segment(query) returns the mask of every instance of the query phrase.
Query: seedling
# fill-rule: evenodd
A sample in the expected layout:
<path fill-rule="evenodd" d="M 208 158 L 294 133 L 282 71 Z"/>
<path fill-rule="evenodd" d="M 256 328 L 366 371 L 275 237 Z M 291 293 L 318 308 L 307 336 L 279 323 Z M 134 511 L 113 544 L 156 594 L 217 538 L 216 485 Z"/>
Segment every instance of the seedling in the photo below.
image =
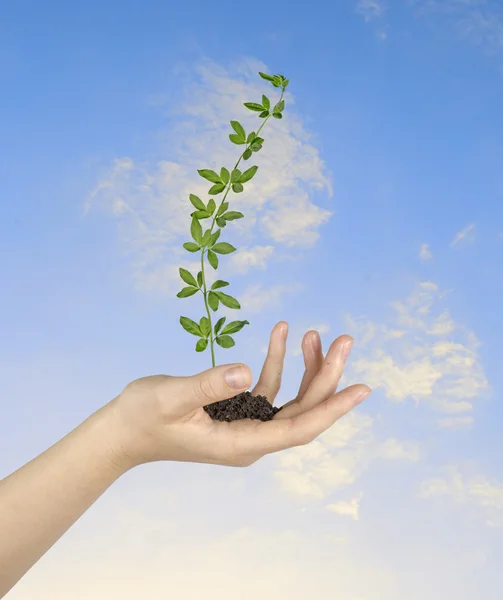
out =
<path fill-rule="evenodd" d="M 260 135 L 270 117 L 281 119 L 285 104 L 283 97 L 289 82 L 282 74 L 270 75 L 259 72 L 261 78 L 270 82 L 273 87 L 281 89 L 279 100 L 273 105 L 267 95 L 262 95 L 262 102 L 245 102 L 244 107 L 257 113 L 262 122 L 258 129 L 247 134 L 243 126 L 237 121 L 230 121 L 233 132 L 228 135 L 233 144 L 244 147 L 233 169 L 221 168 L 220 173 L 207 169 L 198 170 L 199 175 L 212 184 L 207 195 L 212 196 L 206 203 L 194 194 L 189 195 L 190 203 L 196 210 L 191 213 L 192 219 L 190 229 L 192 240 L 182 245 L 190 253 L 200 253 L 201 268 L 195 276 L 185 268 L 179 269 L 181 279 L 187 284 L 176 296 L 180 298 L 186 298 L 201 292 L 204 302 L 206 315 L 201 317 L 198 322 L 184 316 L 180 316 L 180 323 L 185 330 L 198 338 L 195 347 L 196 352 L 203 352 L 209 347 L 211 354 L 212 367 L 216 367 L 214 342 L 224 349 L 233 347 L 235 343 L 233 335 L 249 324 L 249 320 L 236 320 L 225 324 L 227 317 L 220 317 L 213 327 L 212 312 L 216 313 L 220 304 L 228 308 L 237 310 L 241 308 L 237 299 L 221 290 L 231 284 L 218 278 L 208 290 L 206 281 L 205 266 L 205 259 L 215 271 L 219 267 L 219 255 L 227 255 L 237 250 L 234 246 L 220 238 L 221 233 L 228 223 L 244 217 L 241 212 L 229 210 L 229 195 L 231 191 L 237 194 L 243 192 L 245 185 L 257 174 L 258 166 L 252 166 L 242 172 L 239 168 L 241 161 L 247 161 L 263 148 L 264 140 Z M 218 208 L 215 198 L 222 194 L 223 196 Z M 206 219 L 211 219 L 208 227 Z"/>

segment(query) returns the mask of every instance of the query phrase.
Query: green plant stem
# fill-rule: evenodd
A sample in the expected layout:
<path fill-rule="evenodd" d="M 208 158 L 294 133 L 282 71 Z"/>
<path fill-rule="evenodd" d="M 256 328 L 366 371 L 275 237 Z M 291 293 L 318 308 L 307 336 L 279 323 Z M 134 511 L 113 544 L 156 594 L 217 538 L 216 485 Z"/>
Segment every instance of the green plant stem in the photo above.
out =
<path fill-rule="evenodd" d="M 203 283 L 203 293 L 206 310 L 208 317 L 210 325 L 210 344 L 212 363 L 213 368 L 216 366 L 215 359 L 214 349 L 213 328 L 210 309 L 208 305 L 207 298 L 208 291 L 207 293 L 204 266 L 204 247 L 201 254 L 201 268 Z"/>
<path fill-rule="evenodd" d="M 210 310 L 208 305 L 207 298 L 208 294 L 206 284 L 204 266 L 204 257 L 206 248 L 202 248 L 201 257 L 201 269 L 203 281 L 203 292 L 205 305 L 210 325 L 210 343 L 212 362 L 212 366 L 216 367 L 214 349 L 213 327 Z M 217 218 L 216 216 L 220 208 L 225 201 L 232 186 L 232 172 L 237 169 L 245 152 L 248 148 L 250 144 L 246 144 L 245 149 L 240 156 L 231 172 L 231 176 L 228 183 L 227 188 L 220 204 L 215 210 L 213 220 L 210 229 L 210 236 Z M 271 116 L 271 112 L 264 120 L 262 124 L 256 132 L 256 136 L 257 138 Z M 282 101 L 285 90 L 283 88 L 278 103 Z"/>

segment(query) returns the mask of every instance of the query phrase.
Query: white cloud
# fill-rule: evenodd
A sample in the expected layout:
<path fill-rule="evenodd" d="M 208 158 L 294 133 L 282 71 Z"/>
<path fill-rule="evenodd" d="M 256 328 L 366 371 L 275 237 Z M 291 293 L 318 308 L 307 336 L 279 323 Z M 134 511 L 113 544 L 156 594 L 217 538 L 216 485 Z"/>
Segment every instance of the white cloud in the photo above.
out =
<path fill-rule="evenodd" d="M 301 284 L 279 284 L 271 286 L 265 286 L 261 284 L 254 284 L 248 286 L 240 296 L 240 302 L 242 309 L 251 312 L 258 312 L 262 310 L 266 307 L 279 306 L 284 295 L 294 293 L 303 289 Z"/>
<path fill-rule="evenodd" d="M 469 427 L 473 424 L 474 420 L 473 417 L 448 417 L 437 420 L 437 427 L 444 429 L 459 429 Z"/>
<path fill-rule="evenodd" d="M 451 247 L 455 246 L 461 242 L 467 243 L 475 241 L 475 232 L 474 234 L 475 225 L 472 223 L 467 226 L 457 233 L 451 243 Z"/>
<path fill-rule="evenodd" d="M 419 253 L 420 259 L 424 262 L 430 260 L 432 260 L 433 256 L 433 255 L 429 246 L 427 243 L 423 243 L 420 248 Z"/>
<path fill-rule="evenodd" d="M 292 496 L 311 501 L 322 500 L 335 491 L 351 486 L 356 483 L 374 460 L 401 460 L 416 462 L 420 457 L 419 447 L 416 442 L 391 439 L 380 442 L 376 440 L 373 430 L 373 420 L 370 416 L 357 412 L 351 412 L 336 423 L 308 445 L 291 448 L 287 453 L 279 453 L 276 457 L 278 467 L 274 473 L 282 491 Z"/>
<path fill-rule="evenodd" d="M 366 22 L 370 21 L 374 19 L 382 16 L 388 9 L 388 4 L 383 0 L 358 0 L 356 4 L 356 12 L 362 16 Z"/>
<path fill-rule="evenodd" d="M 491 481 L 487 476 L 480 474 L 469 475 L 463 472 L 459 466 L 449 465 L 443 469 L 443 476 L 427 479 L 420 485 L 419 495 L 423 498 L 429 498 L 442 496 L 448 497 L 455 502 L 468 507 L 475 511 L 491 526 L 503 526 L 503 482 Z"/>
<path fill-rule="evenodd" d="M 251 267 L 258 267 L 262 269 L 266 267 L 268 258 L 274 253 L 274 246 L 256 246 L 251 248 L 244 247 L 240 248 L 235 252 L 230 255 L 229 266 L 231 271 L 233 270 L 242 274 L 245 274 Z"/>
<path fill-rule="evenodd" d="M 488 393 L 489 387 L 478 353 L 480 344 L 475 335 L 460 324 L 455 323 L 446 309 L 436 309 L 435 304 L 442 304 L 442 294 L 437 285 L 431 282 L 418 283 L 412 294 L 404 300 L 391 303 L 394 313 L 388 325 L 376 323 L 365 317 L 357 318 L 347 315 L 347 330 L 356 339 L 352 360 L 347 370 L 349 375 L 364 381 L 373 389 L 381 388 L 390 400 L 401 402 L 411 397 L 415 402 L 426 401 L 436 410 L 450 415 L 472 411 L 472 401 Z"/>
<path fill-rule="evenodd" d="M 397 461 L 402 460 L 413 462 L 419 461 L 421 457 L 420 447 L 416 442 L 406 441 L 401 441 L 394 438 L 387 438 L 378 448 L 378 453 L 381 458 Z"/>
<path fill-rule="evenodd" d="M 334 512 L 342 516 L 347 516 L 355 520 L 359 520 L 359 516 L 360 502 L 363 495 L 361 492 L 359 495 L 355 497 L 348 501 L 340 501 L 330 504 L 326 506 L 327 510 Z"/>
<path fill-rule="evenodd" d="M 242 61 L 227 69 L 207 60 L 196 65 L 193 74 L 184 73 L 182 92 L 175 106 L 170 107 L 171 122 L 166 134 L 172 156 L 152 162 L 125 156 L 114 162 L 89 194 L 84 209 L 85 214 L 97 204 L 103 207 L 116 219 L 124 246 L 131 255 L 134 279 L 139 289 L 176 294 L 179 288 L 172 266 L 184 266 L 183 261 L 191 258 L 181 245 L 190 239 L 190 213 L 193 208 L 188 199 L 189 193 L 194 193 L 206 201 L 209 184 L 197 174 L 197 169 L 206 168 L 219 170 L 222 165 L 233 166 L 242 148 L 229 143 L 230 119 L 238 119 L 248 132 L 257 129 L 258 117 L 243 107 L 243 101 L 256 101 L 265 92 L 273 101 L 278 92 L 259 77 L 256 72 L 269 70 L 262 62 L 250 59 Z M 275 243 L 291 250 L 311 247 L 318 240 L 320 227 L 329 220 L 332 212 L 314 205 L 308 196 L 311 190 L 324 190 L 332 196 L 331 183 L 317 149 L 309 142 L 309 135 L 295 111 L 294 97 L 290 91 L 291 85 L 286 94 L 285 118 L 280 121 L 270 119 L 264 129 L 264 148 L 241 166 L 259 165 L 258 174 L 246 185 L 244 193 L 230 195 L 230 208 L 241 211 L 245 217 L 228 224 L 221 234 L 238 248 L 236 255 L 223 258 L 220 266 L 230 272 L 242 274 L 253 268 L 265 269 L 275 254 L 272 244 L 252 244 L 258 234 Z M 271 294 L 275 297 L 291 288 L 279 284 Z M 216 196 L 218 206 L 223 197 Z"/>
<path fill-rule="evenodd" d="M 417 16 L 434 16 L 436 20 L 443 17 L 448 25 L 452 26 L 460 37 L 473 44 L 481 46 L 484 50 L 491 54 L 499 53 L 503 48 L 503 15 L 501 11 L 501 4 L 499 0 L 408 0 L 410 5 L 414 7 Z"/>

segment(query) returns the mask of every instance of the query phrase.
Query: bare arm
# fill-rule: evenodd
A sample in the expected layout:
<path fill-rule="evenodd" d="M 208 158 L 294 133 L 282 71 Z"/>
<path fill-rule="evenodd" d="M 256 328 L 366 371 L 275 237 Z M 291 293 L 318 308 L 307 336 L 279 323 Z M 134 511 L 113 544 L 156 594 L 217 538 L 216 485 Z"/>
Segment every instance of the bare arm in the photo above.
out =
<path fill-rule="evenodd" d="M 4 597 L 8 592 L 78 519 L 126 470 L 114 463 L 112 458 L 109 421 L 110 405 L 105 405 L 54 445 L 0 482 L 0 598 Z"/>

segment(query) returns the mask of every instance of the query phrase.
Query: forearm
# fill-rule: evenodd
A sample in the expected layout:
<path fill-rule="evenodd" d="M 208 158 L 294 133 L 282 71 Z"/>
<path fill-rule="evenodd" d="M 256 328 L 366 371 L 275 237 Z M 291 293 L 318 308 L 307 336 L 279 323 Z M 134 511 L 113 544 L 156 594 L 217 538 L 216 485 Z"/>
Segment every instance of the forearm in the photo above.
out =
<path fill-rule="evenodd" d="M 40 455 L 0 482 L 0 598 L 4 597 L 17 582 L 78 519 L 126 470 L 114 462 L 113 457 L 109 408 L 106 404 L 58 442 Z"/>

